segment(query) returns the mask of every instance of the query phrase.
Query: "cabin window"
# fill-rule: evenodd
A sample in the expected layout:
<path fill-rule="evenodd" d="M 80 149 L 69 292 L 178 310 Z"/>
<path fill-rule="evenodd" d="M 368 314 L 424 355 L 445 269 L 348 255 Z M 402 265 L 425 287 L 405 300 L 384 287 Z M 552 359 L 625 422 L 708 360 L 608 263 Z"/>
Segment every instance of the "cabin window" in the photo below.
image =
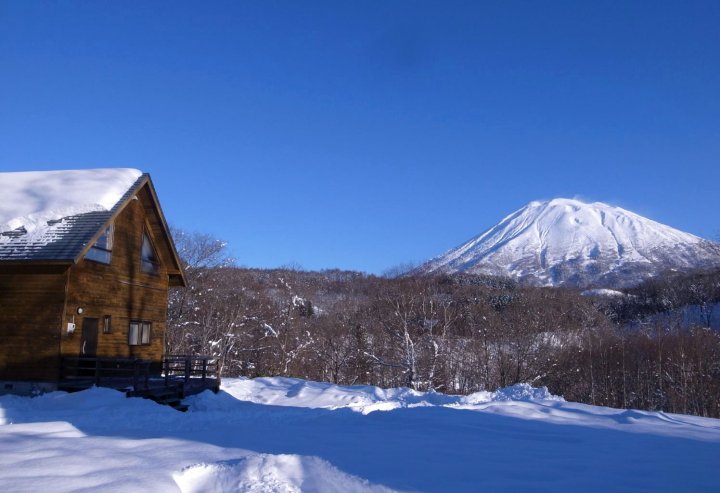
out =
<path fill-rule="evenodd" d="M 112 253 L 114 228 L 112 224 L 105 229 L 105 230 L 95 243 L 86 254 L 85 258 L 94 261 L 107 264 L 110 264 Z"/>
<path fill-rule="evenodd" d="M 150 343 L 151 322 L 147 321 L 131 321 L 129 325 L 128 342 L 129 345 L 149 345 Z"/>
<path fill-rule="evenodd" d="M 147 233 L 144 233 L 141 251 L 141 270 L 146 273 L 154 274 L 158 274 L 160 265 L 152 243 Z"/>
<path fill-rule="evenodd" d="M 103 319 L 103 334 L 107 334 L 111 333 L 112 329 L 111 324 L 111 316 L 109 315 L 105 315 Z"/>

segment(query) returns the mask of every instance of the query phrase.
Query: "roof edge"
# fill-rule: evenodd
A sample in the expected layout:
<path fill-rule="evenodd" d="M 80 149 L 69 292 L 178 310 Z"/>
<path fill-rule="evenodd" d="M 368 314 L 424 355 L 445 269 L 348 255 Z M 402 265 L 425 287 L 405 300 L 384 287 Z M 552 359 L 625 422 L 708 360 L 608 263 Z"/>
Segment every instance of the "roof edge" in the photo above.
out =
<path fill-rule="evenodd" d="M 73 259 L 73 263 L 76 264 L 83 258 L 100 237 L 108 226 L 116 219 L 119 214 L 125 207 L 136 193 L 149 178 L 148 173 L 143 173 L 127 191 L 123 195 L 113 207 L 110 211 L 110 216 L 89 240 L 88 242 Z"/>
<path fill-rule="evenodd" d="M 175 278 L 175 282 L 179 282 L 176 286 L 184 287 L 187 286 L 187 282 L 179 255 L 176 248 L 171 232 L 163 211 L 152 180 L 149 174 L 145 174 L 142 176 L 147 176 L 147 182 L 151 196 L 155 204 L 162 225 L 167 237 L 173 259 L 176 265 L 176 272 L 170 273 L 170 277 Z"/>
<path fill-rule="evenodd" d="M 151 178 L 149 173 L 143 173 L 113 207 L 110 212 L 110 216 L 72 261 L 72 263 L 77 264 L 97 241 L 108 226 L 114 221 L 120 213 L 146 184 L 148 187 L 162 226 L 166 234 L 170 249 L 176 269 L 176 271 L 169 274 L 171 285 L 184 287 L 188 284 L 182 268 L 182 264 L 180 260 L 171 234 Z"/>

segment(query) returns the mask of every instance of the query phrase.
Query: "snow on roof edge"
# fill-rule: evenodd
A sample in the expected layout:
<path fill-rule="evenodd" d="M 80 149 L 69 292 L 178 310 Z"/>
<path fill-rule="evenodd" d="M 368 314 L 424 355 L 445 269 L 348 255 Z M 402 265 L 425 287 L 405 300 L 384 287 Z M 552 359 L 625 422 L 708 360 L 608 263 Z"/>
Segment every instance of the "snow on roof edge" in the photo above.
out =
<path fill-rule="evenodd" d="M 48 227 L 48 222 L 75 215 L 96 211 L 110 211 L 144 173 L 140 170 L 129 168 L 104 168 L 100 169 L 45 171 L 15 172 L 0 173 L 0 233 L 23 228 L 29 233 L 37 233 Z"/>

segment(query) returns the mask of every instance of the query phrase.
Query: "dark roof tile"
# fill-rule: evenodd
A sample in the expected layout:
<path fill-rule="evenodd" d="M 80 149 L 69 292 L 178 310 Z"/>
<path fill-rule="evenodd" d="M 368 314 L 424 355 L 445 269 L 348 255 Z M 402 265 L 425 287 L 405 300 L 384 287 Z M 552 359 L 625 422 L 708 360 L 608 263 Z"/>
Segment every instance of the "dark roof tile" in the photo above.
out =
<path fill-rule="evenodd" d="M 127 191 L 110 211 L 95 211 L 48 221 L 49 228 L 45 229 L 40 235 L 28 235 L 24 228 L 5 232 L 0 235 L 0 262 L 35 261 L 74 261 L 101 228 L 136 191 L 140 183 L 148 175 L 142 175 Z"/>

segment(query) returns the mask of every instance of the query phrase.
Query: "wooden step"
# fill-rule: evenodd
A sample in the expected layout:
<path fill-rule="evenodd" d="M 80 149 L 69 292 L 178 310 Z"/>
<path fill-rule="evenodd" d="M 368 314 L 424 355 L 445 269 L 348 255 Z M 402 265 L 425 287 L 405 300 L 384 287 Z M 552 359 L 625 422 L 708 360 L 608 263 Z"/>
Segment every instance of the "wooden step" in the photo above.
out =
<path fill-rule="evenodd" d="M 130 391 L 125 394 L 129 397 L 139 397 L 148 399 L 162 405 L 166 405 L 183 412 L 189 408 L 181 403 L 184 396 L 184 392 L 182 386 L 174 385 L 175 386 L 164 387 L 160 387 L 145 389 Z"/>

